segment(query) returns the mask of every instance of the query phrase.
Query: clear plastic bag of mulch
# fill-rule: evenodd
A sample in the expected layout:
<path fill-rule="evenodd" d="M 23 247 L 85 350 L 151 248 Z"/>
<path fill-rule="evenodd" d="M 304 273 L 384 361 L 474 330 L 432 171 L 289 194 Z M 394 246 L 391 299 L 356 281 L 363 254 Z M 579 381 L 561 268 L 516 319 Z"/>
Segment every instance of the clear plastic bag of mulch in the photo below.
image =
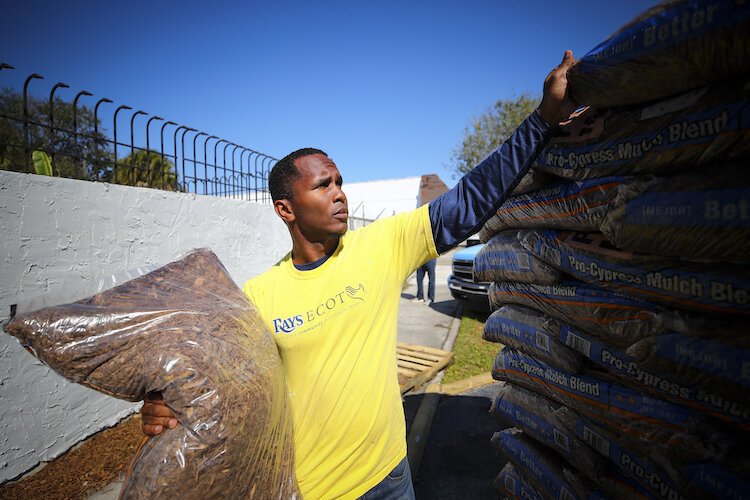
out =
<path fill-rule="evenodd" d="M 294 457 L 291 414 L 278 351 L 257 310 L 233 281 L 220 261 L 210 250 L 200 249 L 151 272 L 137 271 L 123 279 L 103 280 L 97 294 L 78 301 L 18 314 L 5 329 L 31 352 L 65 378 L 123 400 L 140 401 L 150 392 L 158 392 L 182 425 L 151 438 L 139 450 L 124 485 L 121 498 L 294 498 L 299 496 L 294 471 Z"/>

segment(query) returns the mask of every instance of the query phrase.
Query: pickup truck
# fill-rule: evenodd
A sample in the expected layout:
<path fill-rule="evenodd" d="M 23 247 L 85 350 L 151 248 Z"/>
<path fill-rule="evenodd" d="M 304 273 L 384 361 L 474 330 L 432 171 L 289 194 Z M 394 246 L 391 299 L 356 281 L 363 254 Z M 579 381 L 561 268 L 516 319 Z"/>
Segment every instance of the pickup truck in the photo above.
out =
<path fill-rule="evenodd" d="M 488 287 L 491 283 L 475 282 L 473 272 L 474 258 L 478 252 L 484 245 L 480 243 L 474 245 L 470 240 L 467 244 L 467 248 L 457 251 L 452 258 L 452 273 L 448 278 L 448 286 L 453 297 L 468 308 L 485 312 L 489 311 Z"/>

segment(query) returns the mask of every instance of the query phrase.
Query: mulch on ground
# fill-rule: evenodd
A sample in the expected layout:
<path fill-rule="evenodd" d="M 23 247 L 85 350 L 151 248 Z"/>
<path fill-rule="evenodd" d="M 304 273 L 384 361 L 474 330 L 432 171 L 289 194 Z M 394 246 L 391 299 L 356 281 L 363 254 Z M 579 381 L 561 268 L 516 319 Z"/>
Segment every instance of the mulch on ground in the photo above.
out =
<path fill-rule="evenodd" d="M 34 474 L 9 484 L 0 487 L 0 500 L 23 499 L 66 500 L 87 498 L 91 494 L 99 490 L 123 474 L 128 469 L 143 438 L 140 415 L 135 414 L 111 428 L 103 430 L 49 463 Z"/>

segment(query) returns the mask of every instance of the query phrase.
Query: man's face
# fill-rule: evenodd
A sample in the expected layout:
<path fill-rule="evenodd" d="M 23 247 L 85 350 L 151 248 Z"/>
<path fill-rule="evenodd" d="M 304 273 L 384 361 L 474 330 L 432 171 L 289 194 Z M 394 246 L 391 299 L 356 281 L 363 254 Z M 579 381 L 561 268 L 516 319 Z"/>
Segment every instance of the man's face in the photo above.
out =
<path fill-rule="evenodd" d="M 299 229 L 312 241 L 323 241 L 332 234 L 344 234 L 348 228 L 348 211 L 346 197 L 341 188 L 342 184 L 342 178 L 336 166 L 332 160 L 323 154 L 315 154 L 299 158 L 294 162 L 301 176 L 293 184 L 292 188 L 293 196 L 291 203 Z"/>

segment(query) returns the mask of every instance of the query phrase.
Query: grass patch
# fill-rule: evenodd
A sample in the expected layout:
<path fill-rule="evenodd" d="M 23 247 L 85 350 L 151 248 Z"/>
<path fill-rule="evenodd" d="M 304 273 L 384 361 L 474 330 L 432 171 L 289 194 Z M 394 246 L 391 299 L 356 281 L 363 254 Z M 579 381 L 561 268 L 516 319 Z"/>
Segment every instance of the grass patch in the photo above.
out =
<path fill-rule="evenodd" d="M 487 314 L 468 310 L 464 312 L 453 348 L 454 362 L 446 371 L 441 383 L 446 384 L 491 371 L 499 345 L 482 339 L 482 335 Z"/>

